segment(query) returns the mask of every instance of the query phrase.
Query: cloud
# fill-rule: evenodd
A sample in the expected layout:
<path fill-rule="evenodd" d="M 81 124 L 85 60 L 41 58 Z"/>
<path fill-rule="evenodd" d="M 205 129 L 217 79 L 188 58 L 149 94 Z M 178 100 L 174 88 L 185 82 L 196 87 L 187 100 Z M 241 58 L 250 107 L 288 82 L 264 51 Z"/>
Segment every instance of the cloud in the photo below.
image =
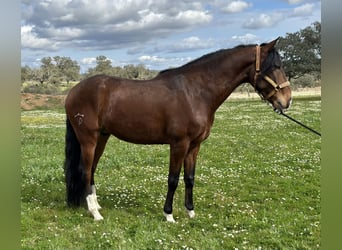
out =
<path fill-rule="evenodd" d="M 232 36 L 232 40 L 236 43 L 247 44 L 255 43 L 259 43 L 259 41 L 256 35 L 248 33 L 244 34 L 246 35 L 242 35 L 240 36 L 236 35 Z"/>
<path fill-rule="evenodd" d="M 273 14 L 261 14 L 257 17 L 255 18 L 253 17 L 248 20 L 244 23 L 242 24 L 243 28 L 252 29 L 256 29 L 267 28 L 272 27 L 278 23 L 282 20 L 283 16 L 281 13 L 275 13 Z"/>
<path fill-rule="evenodd" d="M 39 43 L 39 49 L 49 48 L 51 44 L 62 46 L 75 47 L 86 49 L 113 49 L 133 44 L 138 45 L 139 43 L 148 41 L 182 31 L 192 27 L 209 23 L 212 19 L 212 14 L 205 10 L 201 3 L 196 1 L 190 1 L 184 2 L 180 0 L 168 1 L 146 0 L 118 0 L 114 1 L 108 0 L 96 0 L 92 1 L 86 0 L 58 0 L 52 1 L 47 0 L 43 1 L 22 1 L 22 10 L 23 26 L 31 27 L 30 34 L 26 33 L 30 38 L 35 40 L 35 44 Z M 31 50 L 33 46 L 25 42 L 21 46 Z"/>
<path fill-rule="evenodd" d="M 21 41 L 22 47 L 28 48 L 33 50 L 37 50 L 44 49 L 51 51 L 55 51 L 58 50 L 58 42 L 54 42 L 46 38 L 39 38 L 35 32 L 34 31 L 34 26 L 29 25 L 25 25 L 21 27 Z"/>
<path fill-rule="evenodd" d="M 215 44 L 214 40 L 210 38 L 206 39 L 202 39 L 196 36 L 191 36 L 186 38 L 185 38 L 176 43 L 164 45 L 162 46 L 156 46 L 153 52 L 159 52 L 178 53 L 198 50 L 210 48 L 214 46 Z"/>
<path fill-rule="evenodd" d="M 302 16 L 308 16 L 312 15 L 314 7 L 314 4 L 310 4 L 308 3 L 303 5 L 302 5 L 298 7 L 294 8 L 292 16 L 297 16 L 295 17 Z"/>
<path fill-rule="evenodd" d="M 157 63 L 164 62 L 167 60 L 164 58 L 156 56 L 144 55 L 138 58 L 139 61 L 144 63 L 148 62 L 149 63 Z"/>
<path fill-rule="evenodd" d="M 163 57 L 152 55 L 145 55 L 141 56 L 137 59 L 142 63 L 144 63 L 147 67 L 151 67 L 159 70 L 168 68 L 173 67 L 178 67 L 192 60 L 194 58 L 190 57 Z"/>
<path fill-rule="evenodd" d="M 222 11 L 228 13 L 238 13 L 243 11 L 252 5 L 244 1 L 238 0 L 237 1 L 233 1 L 229 3 L 228 4 L 228 5 L 222 8 Z"/>
<path fill-rule="evenodd" d="M 196 36 L 192 36 L 182 40 L 181 44 L 177 44 L 179 45 L 175 47 L 182 48 L 189 50 L 187 49 L 204 49 L 210 47 L 214 44 L 212 39 L 208 38 L 210 39 L 203 40 Z"/>
<path fill-rule="evenodd" d="M 321 3 L 321 0 L 285 0 L 288 4 L 293 5 L 297 5 L 302 3 L 306 3 L 304 2 L 309 3 L 309 2 L 313 3 L 315 2 L 316 3 Z"/>
<path fill-rule="evenodd" d="M 286 1 L 290 4 L 298 4 L 303 2 L 306 0 L 288 0 Z"/>
<path fill-rule="evenodd" d="M 94 65 L 96 62 L 96 58 L 94 57 L 90 57 L 88 58 L 84 58 L 80 60 L 81 64 L 86 65 Z"/>
<path fill-rule="evenodd" d="M 150 43 L 145 46 L 135 46 L 126 50 L 129 55 L 143 54 L 146 53 L 148 54 L 163 53 L 182 53 L 193 52 L 199 50 L 207 49 L 215 47 L 217 45 L 214 39 L 209 38 L 207 39 L 202 39 L 196 36 L 190 36 L 174 42 L 163 43 L 162 45 L 155 43 Z"/>

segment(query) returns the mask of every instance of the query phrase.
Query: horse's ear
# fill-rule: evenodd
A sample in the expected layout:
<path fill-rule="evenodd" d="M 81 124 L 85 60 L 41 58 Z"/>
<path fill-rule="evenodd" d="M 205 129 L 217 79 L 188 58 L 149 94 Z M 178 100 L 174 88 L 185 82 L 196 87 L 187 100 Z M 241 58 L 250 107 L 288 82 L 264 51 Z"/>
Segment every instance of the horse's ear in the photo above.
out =
<path fill-rule="evenodd" d="M 280 38 L 279 36 L 278 38 L 277 38 L 272 41 L 271 42 L 262 44 L 261 46 L 263 46 L 263 48 L 267 49 L 263 51 L 269 51 L 275 47 L 278 42 Z"/>
<path fill-rule="evenodd" d="M 264 47 L 268 50 L 266 51 L 273 49 L 275 45 L 276 45 L 280 38 L 279 36 L 278 38 L 277 38 L 274 40 L 270 42 L 265 44 Z"/>
<path fill-rule="evenodd" d="M 277 45 L 277 44 L 279 41 L 281 37 L 280 36 L 278 37 L 274 40 L 271 42 L 274 42 L 274 46 Z"/>

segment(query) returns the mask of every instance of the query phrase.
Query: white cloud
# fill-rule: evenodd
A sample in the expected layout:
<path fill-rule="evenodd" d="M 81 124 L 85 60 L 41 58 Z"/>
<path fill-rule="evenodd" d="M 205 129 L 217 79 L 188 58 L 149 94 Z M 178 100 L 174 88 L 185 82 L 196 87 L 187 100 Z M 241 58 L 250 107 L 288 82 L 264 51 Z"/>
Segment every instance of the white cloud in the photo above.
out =
<path fill-rule="evenodd" d="M 251 18 L 243 24 L 244 29 L 245 28 L 252 29 L 256 29 L 267 28 L 272 27 L 282 20 L 283 16 L 281 13 L 276 13 L 272 14 L 261 14 L 257 17 L 255 18 L 253 17 Z"/>
<path fill-rule="evenodd" d="M 148 67 L 150 67 L 155 68 L 160 70 L 174 67 L 178 67 L 192 60 L 194 58 L 188 57 L 162 57 L 151 55 L 145 55 L 141 56 L 137 59 L 142 63 L 143 63 Z"/>
<path fill-rule="evenodd" d="M 310 4 L 308 3 L 303 5 L 302 5 L 298 7 L 294 8 L 293 12 L 293 16 L 308 16 L 312 14 L 314 8 L 314 4 Z"/>
<path fill-rule="evenodd" d="M 213 40 L 209 38 L 204 40 L 199 38 L 200 37 L 194 36 L 190 36 L 192 37 L 184 38 L 182 41 L 182 46 L 185 47 L 192 49 L 200 49 L 207 48 L 213 45 L 214 44 Z"/>
<path fill-rule="evenodd" d="M 41 38 L 37 37 L 37 35 L 34 31 L 34 26 L 30 25 L 25 25 L 21 27 L 21 41 L 22 47 L 29 48 L 33 50 L 37 50 L 44 49 L 51 51 L 57 50 L 58 48 L 58 44 L 57 42 L 53 42 L 50 40 L 46 38 Z"/>
<path fill-rule="evenodd" d="M 197 24 L 206 23 L 210 22 L 212 20 L 212 16 L 206 11 L 190 10 L 186 10 L 188 11 L 182 11 L 176 16 L 176 20 L 178 21 L 182 21 L 182 22 L 193 25 Z"/>
<path fill-rule="evenodd" d="M 246 35 L 242 35 L 240 36 L 236 35 L 232 36 L 232 40 L 237 43 L 248 44 L 255 43 L 259 43 L 259 41 L 256 35 L 249 33 L 244 34 Z"/>
<path fill-rule="evenodd" d="M 244 1 L 239 0 L 235 1 L 229 2 L 227 6 L 222 8 L 223 11 L 229 13 L 238 13 L 243 11 L 249 7 L 250 7 L 250 4 Z"/>
<path fill-rule="evenodd" d="M 190 37 L 182 39 L 180 42 L 170 45 L 166 48 L 164 49 L 169 51 L 167 52 L 178 52 L 191 51 L 209 48 L 213 46 L 215 44 L 214 43 L 213 39 L 207 39 L 203 40 L 196 36 L 192 36 Z"/>
<path fill-rule="evenodd" d="M 306 0 L 288 0 L 286 1 L 290 4 L 298 4 L 303 2 Z"/>
<path fill-rule="evenodd" d="M 96 0 L 92 1 L 88 0 L 57 0 L 55 1 L 48 0 L 44 1 L 22 1 L 22 10 L 23 24 L 33 27 L 37 27 L 33 37 L 41 42 L 41 49 L 43 49 L 44 42 L 50 47 L 47 43 L 66 42 L 60 45 L 89 49 L 111 49 L 147 41 L 162 37 L 185 30 L 192 27 L 209 23 L 212 19 L 212 14 L 205 10 L 204 6 L 199 1 L 189 1 L 185 2 L 180 0 L 169 1 L 147 0 Z M 24 42 L 21 47 L 30 49 L 33 47 Z"/>
<path fill-rule="evenodd" d="M 138 58 L 139 61 L 145 63 L 157 63 L 164 62 L 167 60 L 164 58 L 156 56 L 144 55 Z"/>
<path fill-rule="evenodd" d="M 80 60 L 81 64 L 86 65 L 94 65 L 96 62 L 96 58 L 94 57 L 90 57 L 88 58 L 84 58 Z"/>

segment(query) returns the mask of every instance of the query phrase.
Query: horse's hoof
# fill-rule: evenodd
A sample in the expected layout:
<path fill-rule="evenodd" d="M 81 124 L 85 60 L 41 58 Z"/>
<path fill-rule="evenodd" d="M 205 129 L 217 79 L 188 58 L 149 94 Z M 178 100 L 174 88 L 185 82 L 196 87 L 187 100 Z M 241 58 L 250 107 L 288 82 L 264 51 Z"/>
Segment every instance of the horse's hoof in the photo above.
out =
<path fill-rule="evenodd" d="M 168 214 L 164 212 L 164 215 L 167 221 L 167 222 L 174 223 L 176 222 L 174 219 L 172 214 Z"/>
<path fill-rule="evenodd" d="M 94 220 L 97 221 L 103 220 L 104 219 L 101 215 L 100 213 L 97 213 L 92 216 L 94 216 Z"/>
<path fill-rule="evenodd" d="M 186 209 L 186 210 L 188 214 L 189 218 L 194 218 L 195 217 L 195 213 L 194 210 L 190 210 Z"/>

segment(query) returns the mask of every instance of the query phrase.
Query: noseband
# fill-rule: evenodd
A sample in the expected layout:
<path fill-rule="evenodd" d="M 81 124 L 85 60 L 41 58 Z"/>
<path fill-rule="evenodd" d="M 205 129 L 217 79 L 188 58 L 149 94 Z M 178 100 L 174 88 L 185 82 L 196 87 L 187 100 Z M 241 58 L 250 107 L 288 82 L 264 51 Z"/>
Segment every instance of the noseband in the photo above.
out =
<path fill-rule="evenodd" d="M 263 79 L 274 87 L 274 88 L 265 98 L 260 92 L 259 95 L 260 95 L 262 99 L 268 100 L 270 98 L 277 93 L 280 89 L 290 86 L 290 82 L 288 81 L 286 81 L 280 84 L 277 84 L 276 82 L 266 75 L 265 75 L 260 72 L 261 56 L 260 57 L 261 48 L 258 44 L 256 47 L 256 69 L 254 79 L 254 88 L 256 89 L 257 80 L 260 75 L 262 75 Z"/>

